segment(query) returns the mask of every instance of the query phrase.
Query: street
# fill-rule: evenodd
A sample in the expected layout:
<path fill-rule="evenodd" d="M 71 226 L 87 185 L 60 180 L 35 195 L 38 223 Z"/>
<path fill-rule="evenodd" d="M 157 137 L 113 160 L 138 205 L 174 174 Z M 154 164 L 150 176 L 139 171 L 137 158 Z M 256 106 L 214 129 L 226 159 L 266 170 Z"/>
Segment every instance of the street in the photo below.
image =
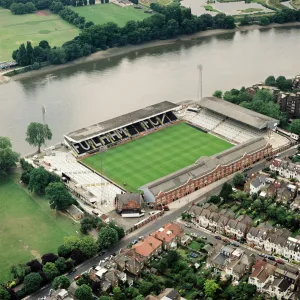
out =
<path fill-rule="evenodd" d="M 117 252 L 122 248 L 126 247 L 130 242 L 136 239 L 140 236 L 146 236 L 163 226 L 165 224 L 178 219 L 184 211 L 185 211 L 190 207 L 191 203 L 187 202 L 186 204 L 175 210 L 170 211 L 165 213 L 162 217 L 158 218 L 155 222 L 152 222 L 128 235 L 120 241 L 118 242 L 116 246 L 109 250 L 106 254 L 102 256 L 100 255 L 91 259 L 76 267 L 77 271 L 72 275 L 66 275 L 72 282 L 75 276 L 89 270 L 93 265 L 98 265 L 99 261 L 107 257 L 111 256 L 112 253 Z M 216 241 L 213 233 L 205 229 L 201 228 L 188 228 L 184 227 L 186 232 L 194 232 L 201 235 L 206 236 L 209 242 Z M 51 288 L 50 283 L 33 294 L 24 299 L 38 299 L 48 295 Z M 217 194 L 221 187 L 221 183 L 220 186 L 212 188 L 213 192 L 209 190 L 198 199 L 193 202 L 197 203 L 200 202 L 204 202 L 213 194 Z M 246 173 L 250 175 L 261 170 L 265 167 L 266 162 L 265 160 L 256 164 L 248 171 Z M 260 252 L 245 245 L 240 246 L 248 255 L 253 253 L 256 257 Z M 287 150 L 280 154 L 280 157 L 287 156 L 295 153 L 297 151 L 294 147 Z"/>

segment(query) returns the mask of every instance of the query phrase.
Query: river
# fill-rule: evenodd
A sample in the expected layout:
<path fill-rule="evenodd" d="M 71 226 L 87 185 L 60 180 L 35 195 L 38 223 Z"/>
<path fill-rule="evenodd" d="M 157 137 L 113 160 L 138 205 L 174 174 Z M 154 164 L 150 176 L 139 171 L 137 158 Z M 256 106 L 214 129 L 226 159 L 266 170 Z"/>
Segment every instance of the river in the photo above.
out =
<path fill-rule="evenodd" d="M 10 137 L 16 150 L 23 154 L 29 153 L 33 150 L 25 141 L 26 126 L 33 121 L 42 122 L 42 105 L 46 107 L 46 120 L 53 132 L 52 144 L 62 141 L 64 133 L 101 121 L 165 100 L 177 102 L 189 99 L 197 99 L 198 89 L 198 74 L 197 65 L 202 64 L 204 68 L 203 73 L 203 95 L 211 95 L 213 91 L 219 89 L 224 91 L 231 88 L 251 85 L 261 81 L 271 74 L 276 76 L 282 74 L 289 77 L 300 73 L 300 60 L 298 59 L 300 51 L 300 27 L 284 27 L 286 28 L 258 29 L 245 32 L 229 33 L 217 36 L 207 37 L 196 40 L 179 42 L 170 45 L 146 49 L 129 54 L 100 61 L 74 66 L 45 75 L 11 82 L 0 86 L 0 135 Z"/>

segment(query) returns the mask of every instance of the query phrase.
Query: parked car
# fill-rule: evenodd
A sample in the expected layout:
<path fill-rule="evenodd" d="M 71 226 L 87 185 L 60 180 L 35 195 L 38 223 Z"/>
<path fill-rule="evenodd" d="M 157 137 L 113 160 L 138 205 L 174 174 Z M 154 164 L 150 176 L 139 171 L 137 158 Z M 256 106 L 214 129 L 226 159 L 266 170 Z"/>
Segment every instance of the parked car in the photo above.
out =
<path fill-rule="evenodd" d="M 189 234 L 193 237 L 197 237 L 198 235 L 195 233 L 194 233 Z"/>
<path fill-rule="evenodd" d="M 92 210 L 92 213 L 97 216 L 100 214 L 94 210 Z"/>
<path fill-rule="evenodd" d="M 168 206 L 163 206 L 163 210 L 165 211 L 169 211 L 170 210 Z"/>
<path fill-rule="evenodd" d="M 275 257 L 271 256 L 267 256 L 268 259 L 274 261 L 275 261 Z"/>
<path fill-rule="evenodd" d="M 184 223 L 185 227 L 191 228 L 191 224 L 189 223 L 185 223 L 185 225 Z"/>
<path fill-rule="evenodd" d="M 69 275 L 75 274 L 74 273 L 78 270 L 75 268 L 71 270 L 68 274 Z"/>
<path fill-rule="evenodd" d="M 82 277 L 82 275 L 80 274 L 78 276 L 77 274 L 74 278 L 74 281 L 76 281 Z"/>
<path fill-rule="evenodd" d="M 138 243 L 138 239 L 137 241 L 136 239 L 132 241 L 133 246 L 134 245 Z"/>
<path fill-rule="evenodd" d="M 199 238 L 206 240 L 207 240 L 207 237 L 205 236 L 199 236 Z"/>
<path fill-rule="evenodd" d="M 141 236 L 137 239 L 142 240 L 143 240 L 144 236 Z"/>
<path fill-rule="evenodd" d="M 214 235 L 215 239 L 221 240 L 221 237 L 219 236 L 215 236 Z"/>
<path fill-rule="evenodd" d="M 261 253 L 259 255 L 265 258 L 269 257 L 266 255 L 267 254 Z"/>
<path fill-rule="evenodd" d="M 285 264 L 285 262 L 284 261 L 280 259 L 276 259 L 276 262 L 280 264 Z"/>
<path fill-rule="evenodd" d="M 231 245 L 237 247 L 238 247 L 240 246 L 241 245 L 235 242 L 232 242 Z"/>
<path fill-rule="evenodd" d="M 229 240 L 224 238 L 225 239 L 221 239 L 226 243 L 230 243 L 230 241 Z"/>
<path fill-rule="evenodd" d="M 190 255 L 190 257 L 195 258 L 199 257 L 197 256 L 199 255 L 193 252 L 191 252 Z"/>

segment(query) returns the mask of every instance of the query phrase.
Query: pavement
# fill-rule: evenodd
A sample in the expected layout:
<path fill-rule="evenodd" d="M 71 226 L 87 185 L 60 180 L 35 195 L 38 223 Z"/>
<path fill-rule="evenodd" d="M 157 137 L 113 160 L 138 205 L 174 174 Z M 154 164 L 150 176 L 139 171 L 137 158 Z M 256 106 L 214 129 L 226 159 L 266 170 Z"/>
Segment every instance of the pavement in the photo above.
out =
<path fill-rule="evenodd" d="M 169 205 L 171 210 L 167 212 L 161 217 L 154 222 L 150 223 L 143 227 L 142 227 L 128 235 L 119 242 L 103 256 L 99 255 L 90 259 L 77 267 L 76 266 L 77 271 L 72 275 L 67 275 L 71 282 L 73 281 L 75 276 L 87 271 L 94 265 L 98 265 L 99 261 L 107 257 L 111 256 L 112 253 L 117 252 L 122 248 L 126 247 L 130 242 L 136 239 L 140 236 L 146 236 L 160 228 L 165 224 L 179 219 L 184 211 L 188 210 L 192 202 L 206 202 L 207 198 L 214 194 L 217 194 L 220 190 L 223 183 L 231 180 L 233 176 L 231 175 L 204 188 Z M 48 295 L 51 288 L 50 283 L 33 294 L 24 299 L 35 299 L 37 300 L 45 296 L 49 299 Z M 216 241 L 213 233 L 203 228 L 184 228 L 188 232 L 200 233 L 208 238 L 208 242 Z M 250 170 L 246 172 L 249 176 L 250 175 L 261 170 L 266 166 L 266 160 L 256 163 Z M 252 253 L 257 256 L 261 252 L 242 244 L 241 247 L 246 253 L 250 254 Z M 281 153 L 279 157 L 289 156 L 297 152 L 297 149 L 294 147 Z"/>

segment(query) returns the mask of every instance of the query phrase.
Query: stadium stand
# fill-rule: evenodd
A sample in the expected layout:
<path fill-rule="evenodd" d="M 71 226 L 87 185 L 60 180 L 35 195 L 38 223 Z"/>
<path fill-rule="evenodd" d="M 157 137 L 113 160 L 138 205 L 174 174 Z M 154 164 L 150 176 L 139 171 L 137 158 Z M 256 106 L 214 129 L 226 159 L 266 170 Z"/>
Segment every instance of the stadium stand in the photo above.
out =
<path fill-rule="evenodd" d="M 92 199 L 95 207 L 99 209 L 103 213 L 111 212 L 114 208 L 114 200 L 117 194 L 120 194 L 123 190 L 118 187 L 94 172 L 77 162 L 74 156 L 69 153 L 63 152 L 52 152 L 51 155 L 45 156 L 43 161 L 46 168 L 54 172 L 61 177 L 68 179 L 66 183 L 69 188 L 81 196 L 81 198 L 90 204 Z"/>
<path fill-rule="evenodd" d="M 178 106 L 168 101 L 162 102 L 122 116 L 87 127 L 65 135 L 64 139 L 67 146 L 74 150 L 75 155 L 80 156 L 97 151 L 102 145 L 108 146 L 109 147 L 127 139 L 134 137 L 141 133 L 150 132 L 155 129 L 168 124 L 177 120 L 177 116 L 171 111 L 179 107 Z"/>

